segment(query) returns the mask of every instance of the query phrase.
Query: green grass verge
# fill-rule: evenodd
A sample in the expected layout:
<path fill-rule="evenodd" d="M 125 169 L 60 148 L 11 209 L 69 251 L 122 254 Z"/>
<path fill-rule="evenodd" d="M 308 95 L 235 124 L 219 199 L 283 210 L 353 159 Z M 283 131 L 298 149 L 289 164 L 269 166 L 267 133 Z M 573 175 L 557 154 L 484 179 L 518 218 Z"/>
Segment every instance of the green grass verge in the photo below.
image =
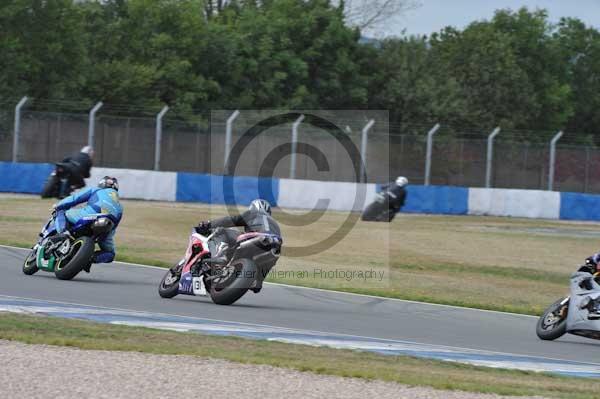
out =
<path fill-rule="evenodd" d="M 157 354 L 189 355 L 201 357 L 222 359 L 240 363 L 269 365 L 328 375 L 382 380 L 416 386 L 427 386 L 440 389 L 523 396 L 539 396 L 570 399 L 596 399 L 600 390 L 600 381 L 556 376 L 527 372 L 493 369 L 399 356 L 388 356 L 359 352 L 229 337 L 218 337 L 198 334 L 161 331 L 143 328 L 109 325 L 83 321 L 46 317 L 0 313 L 0 339 L 12 340 L 32 344 L 59 345 L 91 350 L 110 350 L 143 352 Z"/>

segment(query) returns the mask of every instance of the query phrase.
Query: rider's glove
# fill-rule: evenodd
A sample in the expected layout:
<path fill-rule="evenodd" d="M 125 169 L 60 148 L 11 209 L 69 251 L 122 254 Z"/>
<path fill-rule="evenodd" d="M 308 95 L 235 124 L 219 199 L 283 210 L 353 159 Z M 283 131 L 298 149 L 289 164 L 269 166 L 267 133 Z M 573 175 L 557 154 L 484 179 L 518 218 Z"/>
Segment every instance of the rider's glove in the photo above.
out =
<path fill-rule="evenodd" d="M 205 235 L 209 234 L 211 230 L 211 225 L 210 221 L 201 221 L 195 228 L 195 230 L 198 234 Z"/>

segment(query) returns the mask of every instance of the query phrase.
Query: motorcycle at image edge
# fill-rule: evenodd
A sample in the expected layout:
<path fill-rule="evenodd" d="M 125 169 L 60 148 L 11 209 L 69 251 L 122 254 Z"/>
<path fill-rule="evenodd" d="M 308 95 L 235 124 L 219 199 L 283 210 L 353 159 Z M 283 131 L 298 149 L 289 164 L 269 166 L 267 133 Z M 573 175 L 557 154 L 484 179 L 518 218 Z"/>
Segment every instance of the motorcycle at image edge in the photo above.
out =
<path fill-rule="evenodd" d="M 587 303 L 591 299 L 595 299 L 600 297 L 600 286 L 597 281 L 600 277 L 600 273 L 592 274 L 586 271 L 581 271 L 584 267 L 579 272 L 575 273 L 571 276 L 570 288 L 570 296 L 559 300 L 552 304 L 539 318 L 536 327 L 536 332 L 538 337 L 543 340 L 555 340 L 567 333 L 593 339 L 600 339 L 600 320 L 592 320 L 588 319 L 589 311 Z"/>
<path fill-rule="evenodd" d="M 399 210 L 394 207 L 390 207 L 390 203 L 395 196 L 388 190 L 380 192 L 376 194 L 375 201 L 367 206 L 362 213 L 361 218 L 364 221 L 387 222 L 391 222 L 394 218 Z"/>
<path fill-rule="evenodd" d="M 179 294 L 190 295 L 204 295 L 209 294 L 213 302 L 220 305 L 230 305 L 237 301 L 249 290 L 258 290 L 267 274 L 277 261 L 280 255 L 282 243 L 282 238 L 277 235 L 255 232 L 239 234 L 234 245 L 226 251 L 225 257 L 212 258 L 210 254 L 218 254 L 221 242 L 215 239 L 224 228 L 218 228 L 208 236 L 204 236 L 192 230 L 185 256 L 181 261 L 166 272 L 159 285 L 159 295 L 164 298 L 171 298 Z"/>
<path fill-rule="evenodd" d="M 42 189 L 41 194 L 41 198 L 61 198 L 70 195 L 75 190 L 84 187 L 79 184 L 75 184 L 70 181 L 72 172 L 71 173 L 72 164 L 66 162 L 55 163 L 55 169 L 52 171 Z M 62 184 L 67 183 L 65 192 L 60 195 L 60 188 Z"/>
<path fill-rule="evenodd" d="M 95 245 L 99 237 L 110 232 L 113 228 L 115 222 L 111 215 L 99 213 L 87 216 L 68 228 L 68 235 L 58 240 L 51 239 L 57 235 L 55 224 L 55 214 L 52 215 L 41 231 L 39 240 L 32 248 L 23 265 L 23 274 L 32 275 L 40 270 L 52 273 L 60 280 L 71 280 L 90 263 L 94 254 Z"/>

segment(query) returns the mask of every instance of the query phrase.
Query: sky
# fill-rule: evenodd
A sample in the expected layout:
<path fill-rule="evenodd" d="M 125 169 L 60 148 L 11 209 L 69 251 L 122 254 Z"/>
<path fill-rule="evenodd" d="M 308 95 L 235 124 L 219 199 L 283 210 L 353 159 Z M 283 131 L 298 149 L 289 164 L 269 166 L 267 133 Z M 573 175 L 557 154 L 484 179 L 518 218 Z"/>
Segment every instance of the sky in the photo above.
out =
<path fill-rule="evenodd" d="M 556 22 L 562 17 L 576 17 L 582 20 L 587 24 L 600 28 L 600 0 L 419 0 L 421 6 L 414 10 L 408 11 L 403 15 L 395 18 L 376 30 L 386 36 L 401 35 L 404 28 L 407 34 L 422 35 L 438 31 L 444 27 L 449 25 L 459 28 L 464 28 L 472 21 L 480 19 L 488 19 L 492 17 L 496 9 L 503 8 L 509 8 L 515 10 L 525 6 L 531 9 L 544 8 L 548 10 L 551 21 Z"/>

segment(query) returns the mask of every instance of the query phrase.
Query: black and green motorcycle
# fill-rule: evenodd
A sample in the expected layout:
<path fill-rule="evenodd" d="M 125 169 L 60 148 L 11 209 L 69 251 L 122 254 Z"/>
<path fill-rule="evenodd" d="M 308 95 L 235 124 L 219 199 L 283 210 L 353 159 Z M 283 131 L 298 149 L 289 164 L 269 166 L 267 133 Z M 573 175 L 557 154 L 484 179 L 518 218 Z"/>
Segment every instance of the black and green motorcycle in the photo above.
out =
<path fill-rule="evenodd" d="M 39 241 L 35 244 L 25 260 L 23 266 L 23 274 L 32 275 L 41 270 L 47 272 L 54 273 L 57 278 L 63 280 L 71 280 L 86 267 L 91 263 L 98 238 L 110 232 L 115 224 L 111 215 L 100 213 L 86 216 L 70 227 L 65 234 L 57 234 L 55 219 L 55 214 L 50 218 L 41 231 Z"/>

